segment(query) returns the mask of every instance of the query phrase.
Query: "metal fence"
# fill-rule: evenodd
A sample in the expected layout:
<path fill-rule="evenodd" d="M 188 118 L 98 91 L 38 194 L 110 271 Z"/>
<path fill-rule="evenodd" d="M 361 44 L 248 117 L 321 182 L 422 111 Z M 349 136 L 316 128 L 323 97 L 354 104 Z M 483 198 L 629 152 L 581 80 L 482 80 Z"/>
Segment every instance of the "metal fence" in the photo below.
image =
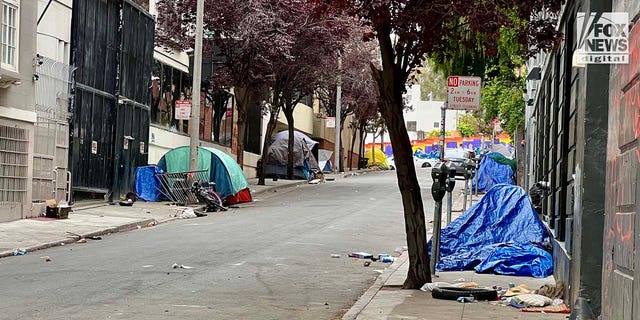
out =
<path fill-rule="evenodd" d="M 157 174 L 162 186 L 164 195 L 170 198 L 172 202 L 181 205 L 195 204 L 199 202 L 191 188 L 195 182 L 209 181 L 209 174 L 208 170 L 202 170 L 200 171 L 192 171 L 173 173 L 167 173 Z"/>
<path fill-rule="evenodd" d="M 68 114 L 70 66 L 46 57 L 38 56 L 36 66 L 36 105 L 37 121 L 35 125 L 35 139 L 33 163 L 32 201 L 42 201 L 53 198 L 59 200 L 64 199 L 69 200 L 69 175 L 68 169 L 69 133 Z"/>

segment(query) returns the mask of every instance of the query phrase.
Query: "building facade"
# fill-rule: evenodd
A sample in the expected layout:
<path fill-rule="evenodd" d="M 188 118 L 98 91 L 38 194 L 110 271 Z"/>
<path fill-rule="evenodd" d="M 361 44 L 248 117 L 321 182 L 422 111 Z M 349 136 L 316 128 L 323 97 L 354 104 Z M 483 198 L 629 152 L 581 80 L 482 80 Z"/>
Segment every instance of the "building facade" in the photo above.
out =
<path fill-rule="evenodd" d="M 71 68 L 68 64 L 70 57 L 72 0 L 56 0 L 52 1 L 38 0 L 37 40 L 37 53 L 35 67 L 35 101 L 35 106 L 38 117 L 35 126 L 34 152 L 33 159 L 32 208 L 29 216 L 37 216 L 44 211 L 44 201 L 51 199 L 70 201 L 71 179 L 69 168 L 69 122 L 70 84 Z"/>
<path fill-rule="evenodd" d="M 637 268 L 638 222 L 635 216 L 638 211 L 638 164 L 640 160 L 638 148 L 638 103 L 640 99 L 638 83 L 639 72 L 637 51 L 640 47 L 640 28 L 637 19 L 640 13 L 640 1 L 608 1 L 583 0 L 567 2 L 560 15 L 559 29 L 564 35 L 560 45 L 552 51 L 530 61 L 527 87 L 526 188 L 538 181 L 550 182 L 551 193 L 544 201 L 542 216 L 554 234 L 554 276 L 566 284 L 565 301 L 571 305 L 573 316 L 589 320 L 601 315 L 602 319 L 637 319 L 640 315 L 640 302 L 637 295 L 640 279 Z M 577 17 L 606 12 L 627 12 L 630 20 L 629 37 L 629 63 L 617 65 L 601 64 L 580 64 L 576 58 L 577 49 L 583 45 L 577 29 Z"/>
<path fill-rule="evenodd" d="M 37 5 L 36 1 L 18 0 L 1 0 L 0 30 L 2 34 L 0 49 L 0 221 L 6 221 L 26 217 L 30 209 L 32 184 L 33 178 L 34 126 L 37 120 L 37 115 L 35 111 L 35 99 L 34 60 L 36 56 L 36 33 Z"/>

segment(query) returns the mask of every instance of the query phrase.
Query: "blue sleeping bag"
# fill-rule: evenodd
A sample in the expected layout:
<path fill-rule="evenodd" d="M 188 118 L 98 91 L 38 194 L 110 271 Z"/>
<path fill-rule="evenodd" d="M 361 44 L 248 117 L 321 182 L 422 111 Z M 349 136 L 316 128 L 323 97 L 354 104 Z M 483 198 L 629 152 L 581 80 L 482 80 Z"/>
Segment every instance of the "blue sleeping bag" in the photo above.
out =
<path fill-rule="evenodd" d="M 524 190 L 517 186 L 502 184 L 493 187 L 483 198 L 441 231 L 441 238 L 440 259 L 437 264 L 437 271 L 454 271 L 473 270 L 477 272 L 486 273 L 490 272 L 507 275 L 540 277 L 547 277 L 553 273 L 553 261 L 551 253 L 545 250 L 541 244 L 550 241 L 551 237 L 548 229 L 540 220 L 531 203 L 530 199 Z M 430 254 L 431 240 L 428 245 Z"/>

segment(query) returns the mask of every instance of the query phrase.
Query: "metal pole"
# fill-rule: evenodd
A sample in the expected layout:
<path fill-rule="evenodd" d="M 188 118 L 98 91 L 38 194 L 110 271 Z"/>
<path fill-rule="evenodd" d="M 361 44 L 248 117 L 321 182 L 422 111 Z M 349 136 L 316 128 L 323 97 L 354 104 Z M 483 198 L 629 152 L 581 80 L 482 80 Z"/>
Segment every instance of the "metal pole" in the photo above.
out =
<path fill-rule="evenodd" d="M 434 218 L 433 223 L 434 225 L 432 239 L 431 257 L 430 262 L 431 273 L 435 275 L 436 273 L 436 264 L 439 259 L 440 237 L 441 224 L 442 208 L 442 201 L 435 201 Z"/>
<path fill-rule="evenodd" d="M 447 226 L 449 226 L 451 222 L 452 214 L 452 193 L 454 192 L 450 191 L 452 192 L 447 192 L 447 215 L 446 220 Z"/>
<path fill-rule="evenodd" d="M 473 204 L 473 184 L 472 184 L 469 197 L 469 206 L 470 208 Z"/>
<path fill-rule="evenodd" d="M 192 97 L 191 121 L 190 144 L 190 158 L 189 167 L 190 171 L 194 171 L 198 169 L 198 154 L 199 138 L 200 116 L 201 79 L 202 59 L 203 26 L 204 0 L 197 0 L 196 19 L 196 31 L 195 40 L 194 63 L 193 84 Z M 239 152 L 243 152 L 241 149 Z"/>
<path fill-rule="evenodd" d="M 342 63 L 341 54 L 338 57 L 338 69 L 339 71 L 337 79 L 336 98 L 336 105 L 335 128 L 335 142 L 334 157 L 335 161 L 334 166 L 334 173 L 337 174 L 339 173 L 340 156 L 340 147 L 341 115 L 341 92 L 342 78 L 340 73 L 342 68 Z M 375 142 L 372 151 L 373 152 L 375 148 Z"/>
<path fill-rule="evenodd" d="M 467 203 L 468 185 L 468 179 L 465 179 L 464 195 L 463 202 L 463 212 L 465 212 L 467 207 Z"/>
<path fill-rule="evenodd" d="M 435 202 L 433 225 L 432 244 L 431 257 L 430 261 L 432 274 L 436 275 L 436 264 L 439 259 L 440 248 L 440 244 L 442 212 L 442 200 Z M 446 105 L 446 101 L 441 107 L 441 120 L 440 149 L 439 158 L 442 163 L 444 158 L 445 138 Z"/>
<path fill-rule="evenodd" d="M 439 160 L 442 161 L 444 160 L 445 142 L 445 134 L 446 134 L 445 130 L 446 112 L 447 102 L 445 102 L 441 107 L 441 123 L 440 144 L 440 149 Z"/>

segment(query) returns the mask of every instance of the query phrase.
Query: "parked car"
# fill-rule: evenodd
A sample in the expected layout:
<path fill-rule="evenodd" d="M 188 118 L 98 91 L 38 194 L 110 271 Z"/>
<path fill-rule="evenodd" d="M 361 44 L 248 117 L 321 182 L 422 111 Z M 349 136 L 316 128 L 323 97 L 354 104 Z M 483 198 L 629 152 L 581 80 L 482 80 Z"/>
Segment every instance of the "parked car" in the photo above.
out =
<path fill-rule="evenodd" d="M 414 163 L 416 167 L 420 168 L 424 168 L 433 167 L 438 161 L 437 159 L 425 158 L 419 158 L 414 156 Z"/>
<path fill-rule="evenodd" d="M 413 158 L 415 167 L 420 168 L 424 168 L 433 167 L 438 161 L 437 159 L 433 159 L 427 158 L 424 159 L 420 158 L 414 156 Z M 395 170 L 396 168 L 394 158 L 395 157 L 391 156 L 387 158 L 387 161 L 389 165 L 390 170 Z"/>
<path fill-rule="evenodd" d="M 450 167 L 456 171 L 456 176 L 464 176 L 465 162 L 469 160 L 475 161 L 475 154 L 471 151 L 464 149 L 458 148 L 456 149 L 445 149 L 444 160 L 445 163 L 451 163 Z"/>

